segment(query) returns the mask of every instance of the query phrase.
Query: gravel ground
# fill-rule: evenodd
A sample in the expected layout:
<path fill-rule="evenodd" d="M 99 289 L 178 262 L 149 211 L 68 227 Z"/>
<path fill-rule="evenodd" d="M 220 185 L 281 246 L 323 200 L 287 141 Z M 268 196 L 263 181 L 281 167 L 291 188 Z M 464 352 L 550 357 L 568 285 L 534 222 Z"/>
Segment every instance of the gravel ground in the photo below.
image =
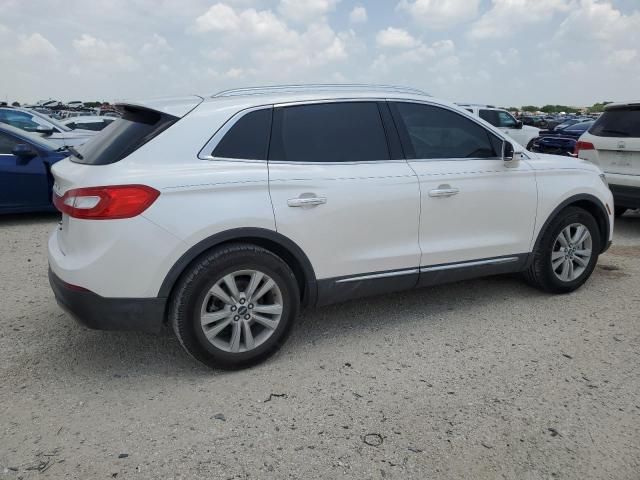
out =
<path fill-rule="evenodd" d="M 46 278 L 46 239 L 57 219 L 52 215 L 0 218 L 0 478 L 156 478 L 332 478 L 601 479 L 640 479 L 640 338 L 638 327 L 640 300 L 640 214 L 629 214 L 617 223 L 614 247 L 601 259 L 594 275 L 581 290 L 566 296 L 550 296 L 531 289 L 513 277 L 496 277 L 369 299 L 306 312 L 282 351 L 260 367 L 233 373 L 210 371 L 189 358 L 170 334 L 154 335 L 89 331 L 79 326 L 56 306 Z"/>

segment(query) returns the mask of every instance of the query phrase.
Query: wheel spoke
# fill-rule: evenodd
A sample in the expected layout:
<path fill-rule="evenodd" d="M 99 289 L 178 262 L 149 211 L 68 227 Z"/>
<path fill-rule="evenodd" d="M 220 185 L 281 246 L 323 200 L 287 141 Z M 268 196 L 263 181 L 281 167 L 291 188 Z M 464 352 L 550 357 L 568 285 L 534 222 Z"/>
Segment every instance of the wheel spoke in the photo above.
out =
<path fill-rule="evenodd" d="M 582 226 L 583 230 L 584 229 L 582 233 L 576 242 L 574 242 L 576 246 L 582 246 L 586 240 L 590 237 L 590 233 L 588 229 L 586 227 Z"/>
<path fill-rule="evenodd" d="M 269 291 L 276 284 L 273 280 L 269 278 L 256 293 L 251 299 L 253 302 L 257 301 Z"/>
<path fill-rule="evenodd" d="M 588 259 L 582 258 L 578 256 L 574 256 L 573 262 L 579 266 L 584 267 L 586 267 L 588 264 Z"/>
<path fill-rule="evenodd" d="M 240 322 L 234 321 L 232 325 L 232 333 L 230 343 L 230 348 L 231 352 L 236 353 L 238 352 L 240 347 L 241 329 Z"/>
<path fill-rule="evenodd" d="M 235 300 L 239 300 L 240 298 L 240 293 L 237 287 L 236 281 L 235 280 L 235 276 L 232 274 L 230 274 L 225 276 L 223 280 L 230 292 L 233 299 Z"/>
<path fill-rule="evenodd" d="M 567 237 L 566 234 L 566 229 L 559 234 L 558 239 L 557 239 L 564 248 L 565 246 L 565 248 L 569 246 L 569 242 Z"/>
<path fill-rule="evenodd" d="M 245 292 L 247 298 L 251 299 L 253 294 L 262 280 L 264 276 L 264 274 L 260 272 L 253 272 L 250 282 Z"/>
<path fill-rule="evenodd" d="M 272 330 L 276 328 L 278 324 L 278 322 L 279 321 L 270 319 L 259 314 L 254 314 L 253 317 L 254 320 L 267 328 Z"/>
<path fill-rule="evenodd" d="M 230 317 L 219 323 L 214 327 L 210 329 L 204 329 L 205 336 L 212 342 L 220 333 L 223 330 L 232 322 L 232 318 Z"/>
<path fill-rule="evenodd" d="M 581 250 L 577 250 L 573 253 L 577 256 L 584 257 L 590 257 L 592 253 L 591 249 L 585 249 Z"/>
<path fill-rule="evenodd" d="M 233 299 L 226 294 L 218 284 L 214 285 L 209 292 L 212 295 L 216 297 L 225 303 L 229 305 L 233 305 L 234 303 Z"/>
<path fill-rule="evenodd" d="M 255 312 L 275 315 L 278 314 L 282 313 L 282 306 L 278 304 L 268 305 L 257 305 L 259 304 L 255 305 L 253 311 Z"/>
<path fill-rule="evenodd" d="M 561 257 L 552 262 L 552 267 L 555 272 L 565 261 L 565 260 L 564 256 Z"/>
<path fill-rule="evenodd" d="M 243 326 L 244 340 L 245 346 L 247 350 L 253 349 L 255 347 L 255 343 L 253 335 L 251 329 L 251 327 L 248 321 L 243 321 Z"/>
<path fill-rule="evenodd" d="M 211 324 L 219 321 L 231 315 L 231 311 L 225 309 L 214 312 L 210 312 L 204 313 L 201 317 L 201 323 L 203 326 L 207 326 Z"/>
<path fill-rule="evenodd" d="M 574 265 L 573 261 L 569 260 L 568 263 L 568 272 L 567 277 L 568 275 L 568 280 L 573 280 L 574 278 Z"/>
<path fill-rule="evenodd" d="M 562 268 L 560 275 L 560 277 L 563 281 L 567 281 L 568 280 L 569 266 L 571 262 L 567 259 L 565 259 L 563 263 Z"/>
<path fill-rule="evenodd" d="M 565 252 L 561 251 L 554 251 L 556 252 L 552 252 L 551 258 L 552 262 L 555 262 L 556 260 L 564 258 L 565 254 Z"/>
<path fill-rule="evenodd" d="M 583 225 L 578 225 L 574 234 L 571 238 L 571 243 L 576 244 L 580 243 L 580 239 L 584 233 L 586 229 Z"/>

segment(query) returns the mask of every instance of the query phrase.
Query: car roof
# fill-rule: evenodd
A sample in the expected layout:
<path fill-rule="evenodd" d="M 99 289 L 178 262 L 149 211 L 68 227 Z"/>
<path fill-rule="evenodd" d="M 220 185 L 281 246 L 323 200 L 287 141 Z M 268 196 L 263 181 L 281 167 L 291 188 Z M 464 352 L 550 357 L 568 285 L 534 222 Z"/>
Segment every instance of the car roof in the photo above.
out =
<path fill-rule="evenodd" d="M 416 88 L 387 85 L 349 84 L 311 84 L 307 85 L 276 85 L 260 87 L 251 87 L 226 90 L 211 95 L 195 95 L 116 103 L 121 106 L 137 106 L 151 109 L 175 116 L 182 117 L 202 103 L 224 102 L 226 104 L 235 103 L 254 103 L 258 105 L 312 101 L 363 98 L 387 98 L 421 100 L 428 98 L 430 102 L 449 105 L 453 104 L 435 99 L 425 92 Z"/>
<path fill-rule="evenodd" d="M 636 107 L 636 108 L 640 107 L 640 101 L 632 101 L 630 102 L 619 102 L 607 104 L 604 108 L 604 111 L 623 109 L 626 107 Z"/>

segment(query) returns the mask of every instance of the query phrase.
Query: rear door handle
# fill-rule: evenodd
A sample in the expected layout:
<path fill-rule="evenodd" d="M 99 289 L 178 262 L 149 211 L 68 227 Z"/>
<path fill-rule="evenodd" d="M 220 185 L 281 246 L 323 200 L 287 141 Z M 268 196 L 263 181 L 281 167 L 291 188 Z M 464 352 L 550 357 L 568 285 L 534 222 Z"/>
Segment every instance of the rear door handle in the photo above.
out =
<path fill-rule="evenodd" d="M 440 188 L 432 190 L 429 191 L 429 196 L 432 197 L 449 197 L 455 195 L 459 193 L 459 189 L 457 188 L 452 188 L 448 186 L 445 187 L 447 188 Z"/>
<path fill-rule="evenodd" d="M 287 205 L 290 207 L 311 207 L 321 205 L 327 203 L 327 197 L 303 197 L 301 198 L 295 198 L 287 200 Z"/>

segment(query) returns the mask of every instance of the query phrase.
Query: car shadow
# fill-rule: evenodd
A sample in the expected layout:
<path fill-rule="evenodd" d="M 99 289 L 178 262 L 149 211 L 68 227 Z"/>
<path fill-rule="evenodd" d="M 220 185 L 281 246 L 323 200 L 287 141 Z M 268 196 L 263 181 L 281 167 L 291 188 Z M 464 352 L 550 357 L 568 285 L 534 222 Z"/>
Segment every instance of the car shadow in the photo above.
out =
<path fill-rule="evenodd" d="M 51 212 L 28 213 L 22 214 L 12 214 L 0 215 L 0 228 L 39 224 L 50 224 L 61 220 L 61 213 L 53 211 Z"/>
<path fill-rule="evenodd" d="M 344 303 L 304 311 L 296 323 L 291 336 L 279 353 L 263 364 L 253 368 L 280 368 L 280 364 L 302 356 L 312 348 L 334 343 L 349 336 L 373 332 L 381 336 L 395 331 L 399 324 L 410 329 L 413 324 L 426 322 L 436 325 L 451 311 L 457 311 L 456 318 L 463 319 L 475 309 L 498 302 L 511 302 L 515 296 L 519 298 L 540 298 L 548 296 L 527 286 L 514 276 L 505 275 L 485 278 L 373 297 L 369 297 Z M 168 328 L 156 335 L 133 332 L 114 332 L 92 331 L 78 325 L 68 316 L 61 314 L 60 320 L 68 331 L 65 349 L 49 349 L 49 356 L 54 356 L 56 363 L 66 365 L 65 369 L 83 376 L 134 376 L 138 377 L 175 376 L 195 378 L 229 374 L 223 370 L 211 370 L 191 358 L 184 350 Z"/>

